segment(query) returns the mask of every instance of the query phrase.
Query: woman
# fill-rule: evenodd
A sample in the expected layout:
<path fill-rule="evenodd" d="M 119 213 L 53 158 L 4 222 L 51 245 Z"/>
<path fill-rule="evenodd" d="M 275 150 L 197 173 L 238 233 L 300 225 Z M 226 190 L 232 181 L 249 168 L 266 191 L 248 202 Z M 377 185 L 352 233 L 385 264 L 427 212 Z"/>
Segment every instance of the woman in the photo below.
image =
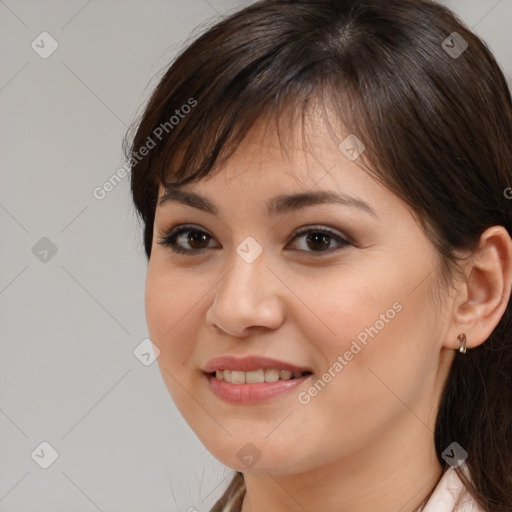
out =
<path fill-rule="evenodd" d="M 151 339 L 160 351 L 159 366 L 168 389 L 179 410 L 206 448 L 236 475 L 212 511 L 327 511 L 374 512 L 512 511 L 512 316 L 510 301 L 512 282 L 512 157 L 512 104 L 505 78 L 486 46 L 446 8 L 426 0 L 272 0 L 256 2 L 216 24 L 181 53 L 161 80 L 143 114 L 129 150 L 133 201 L 143 222 L 145 251 L 149 260 L 146 287 L 146 315 Z"/>

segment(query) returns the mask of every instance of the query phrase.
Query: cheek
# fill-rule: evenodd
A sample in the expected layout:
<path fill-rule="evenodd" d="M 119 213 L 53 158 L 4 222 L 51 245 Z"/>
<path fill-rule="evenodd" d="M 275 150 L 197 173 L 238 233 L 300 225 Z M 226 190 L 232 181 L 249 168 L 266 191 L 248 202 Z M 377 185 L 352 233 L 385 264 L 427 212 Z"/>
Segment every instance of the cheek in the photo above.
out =
<path fill-rule="evenodd" d="M 322 441 L 312 451 L 320 458 L 330 458 L 332 452 L 341 453 L 363 448 L 400 417 L 408 417 L 413 422 L 417 420 L 404 404 L 408 404 L 421 418 L 427 418 L 427 412 L 420 404 L 429 403 L 424 385 L 431 381 L 434 359 L 428 352 L 429 346 L 433 350 L 430 331 L 433 323 L 433 316 L 426 311 L 425 293 L 407 295 L 409 288 L 404 286 L 402 295 L 394 288 L 361 285 L 350 288 L 348 280 L 343 280 L 347 286 L 341 296 L 335 293 L 325 296 L 324 305 L 316 303 L 328 313 L 326 322 L 336 333 L 322 336 L 313 334 L 318 327 L 318 320 L 312 320 L 308 328 L 309 339 L 314 341 L 316 351 L 325 366 L 319 369 L 318 381 L 301 396 L 302 400 L 310 400 L 308 404 L 299 406 L 299 411 L 302 415 L 301 424 L 304 431 L 321 432 Z M 339 429 L 324 428 L 325 425 L 339 425 Z M 332 302 L 337 306 L 327 310 Z M 301 440 L 306 444 L 309 440 L 305 438 Z"/>
<path fill-rule="evenodd" d="M 386 272 L 368 265 L 364 273 L 349 269 L 339 272 L 334 271 L 324 294 L 315 294 L 313 301 L 316 317 L 310 314 L 302 325 L 324 366 L 320 371 L 333 373 L 337 376 L 330 379 L 329 387 L 338 390 L 351 408 L 364 403 L 369 406 L 376 402 L 376 393 L 390 394 L 377 376 L 383 378 L 390 386 L 408 396 L 419 391 L 411 384 L 419 380 L 422 374 L 429 371 L 435 361 L 436 315 L 430 300 L 429 290 L 430 282 L 426 281 L 415 289 L 415 283 L 421 282 L 427 267 L 394 263 L 385 266 Z M 312 290 L 319 284 L 312 282 L 306 287 Z M 348 396 L 354 398 L 357 394 L 358 399 L 353 402 Z"/>
<path fill-rule="evenodd" d="M 198 289 L 186 284 L 185 280 L 177 278 L 174 272 L 171 276 L 168 272 L 157 272 L 153 269 L 148 269 L 145 293 L 145 309 L 147 325 L 150 338 L 160 351 L 157 361 L 161 374 L 171 398 L 183 416 L 194 425 L 201 420 L 201 411 L 194 406 L 195 402 L 190 400 L 190 394 L 185 390 L 192 390 L 193 384 L 190 380 L 190 365 L 196 341 L 196 334 L 194 330 L 194 325 L 198 325 L 197 318 L 201 304 L 199 300 L 202 295 Z"/>
<path fill-rule="evenodd" d="M 187 357 L 193 348 L 193 324 L 191 320 L 195 310 L 199 307 L 198 300 L 198 292 L 190 291 L 194 289 L 181 280 L 166 273 L 161 273 L 149 268 L 147 274 L 145 292 L 145 311 L 148 330 L 151 340 L 157 345 L 160 350 L 159 364 L 164 363 L 166 368 L 176 370 L 190 359 Z"/>
<path fill-rule="evenodd" d="M 303 295 L 311 297 L 311 301 L 317 321 L 310 315 L 310 331 L 315 327 L 321 327 L 322 337 L 322 344 L 339 353 L 349 349 L 352 341 L 358 340 L 360 345 L 364 346 L 375 330 L 371 327 L 376 325 L 378 331 L 382 331 L 400 315 L 402 297 L 395 291 L 401 288 L 390 271 L 385 276 L 376 269 L 372 269 L 366 266 L 364 272 L 348 267 L 333 270 L 324 280 L 327 286 L 319 287 L 318 281 L 312 280 L 307 286 L 308 290 L 303 288 Z M 313 336 L 310 340 L 321 339 Z M 325 345 L 325 336 L 327 336 L 327 345 Z"/>

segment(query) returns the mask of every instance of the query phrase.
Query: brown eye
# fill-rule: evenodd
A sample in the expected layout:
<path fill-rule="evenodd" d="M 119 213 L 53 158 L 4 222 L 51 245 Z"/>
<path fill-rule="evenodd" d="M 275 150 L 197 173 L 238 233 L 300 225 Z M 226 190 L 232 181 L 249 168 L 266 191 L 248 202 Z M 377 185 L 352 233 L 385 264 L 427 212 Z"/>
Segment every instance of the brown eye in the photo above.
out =
<path fill-rule="evenodd" d="M 196 253 L 201 252 L 208 247 L 207 243 L 212 237 L 205 232 L 193 226 L 182 226 L 177 229 L 173 227 L 167 234 L 159 239 L 158 243 L 163 246 L 170 247 L 173 252 L 180 253 Z"/>
<path fill-rule="evenodd" d="M 333 251 L 327 250 L 333 247 L 331 244 L 334 242 L 334 247 L 337 245 L 344 246 L 350 245 L 350 243 L 339 235 L 325 228 L 320 228 L 308 227 L 297 232 L 292 240 L 303 238 L 305 242 L 300 250 L 307 252 L 317 252 L 324 253 Z M 307 235 L 304 239 L 304 235 Z"/>
<path fill-rule="evenodd" d="M 191 247 L 195 249 L 199 249 L 206 248 L 201 245 L 206 241 L 207 243 L 209 236 L 203 232 L 193 230 L 195 231 L 188 231 L 189 235 L 186 240 L 191 246 Z"/>
<path fill-rule="evenodd" d="M 314 249 L 320 249 L 320 250 L 329 248 L 329 244 L 330 236 L 324 233 L 314 232 L 316 233 L 309 233 L 306 240 L 310 247 Z"/>
<path fill-rule="evenodd" d="M 200 253 L 209 248 L 215 248 L 215 246 L 209 246 L 208 242 L 213 239 L 211 235 L 193 225 L 182 225 L 173 228 L 165 235 L 157 240 L 160 245 L 171 248 L 172 251 L 176 253 L 192 255 Z M 308 227 L 300 230 L 294 234 L 292 241 L 302 238 L 305 242 L 299 250 L 308 253 L 328 253 L 335 252 L 330 250 L 337 245 L 342 247 L 352 245 L 341 236 L 325 228 Z"/>

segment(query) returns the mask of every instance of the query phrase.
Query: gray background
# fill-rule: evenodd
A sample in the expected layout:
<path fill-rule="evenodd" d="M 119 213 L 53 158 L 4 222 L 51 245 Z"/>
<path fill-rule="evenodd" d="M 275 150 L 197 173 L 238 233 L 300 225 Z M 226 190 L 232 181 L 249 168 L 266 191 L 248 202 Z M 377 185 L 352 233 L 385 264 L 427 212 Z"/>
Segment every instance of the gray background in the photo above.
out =
<path fill-rule="evenodd" d="M 178 413 L 167 392 L 156 363 L 147 366 L 133 352 L 148 336 L 144 314 L 144 285 L 146 265 L 140 228 L 130 201 L 128 176 L 100 201 L 92 195 L 124 162 L 120 141 L 145 102 L 160 73 L 188 39 L 214 20 L 247 3 L 239 0 L 136 1 L 92 0 L 52 1 L 0 0 L 0 228 L 1 232 L 0 291 L 0 512 L 189 511 L 207 511 L 222 493 L 232 473 L 206 451 Z M 489 44 L 510 79 L 512 72 L 512 0 L 453 0 L 445 2 Z M 40 52 L 51 50 L 51 40 L 37 37 L 45 30 L 58 42 L 58 49 L 45 60 L 30 46 L 34 39 Z M 51 462 L 51 450 L 41 443 L 48 442 L 59 455 L 46 470 L 39 465 Z"/>

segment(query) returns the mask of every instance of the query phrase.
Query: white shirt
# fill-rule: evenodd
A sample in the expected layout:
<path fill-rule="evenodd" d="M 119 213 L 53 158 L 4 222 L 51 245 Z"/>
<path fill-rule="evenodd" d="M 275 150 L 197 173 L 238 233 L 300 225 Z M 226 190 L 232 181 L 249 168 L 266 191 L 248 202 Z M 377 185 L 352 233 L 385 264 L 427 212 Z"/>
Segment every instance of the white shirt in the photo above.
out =
<path fill-rule="evenodd" d="M 457 474 L 454 468 L 450 467 L 446 471 L 434 490 L 429 500 L 421 510 L 421 512 L 485 512 L 474 500 L 460 478 Z M 465 463 L 460 466 L 465 475 L 469 477 L 469 471 Z"/>

